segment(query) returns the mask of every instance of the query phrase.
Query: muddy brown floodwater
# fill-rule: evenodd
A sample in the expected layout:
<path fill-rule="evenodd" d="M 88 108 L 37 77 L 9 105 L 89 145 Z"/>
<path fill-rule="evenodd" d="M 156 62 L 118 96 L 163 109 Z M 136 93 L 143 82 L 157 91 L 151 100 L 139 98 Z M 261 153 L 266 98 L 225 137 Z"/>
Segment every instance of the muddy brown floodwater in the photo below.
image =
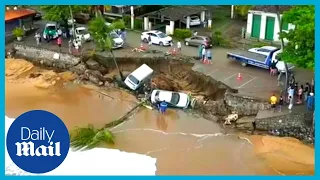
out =
<path fill-rule="evenodd" d="M 169 109 L 165 115 L 160 115 L 157 111 L 146 109 L 141 109 L 131 116 L 130 120 L 112 129 L 116 139 L 116 144 L 112 147 L 124 151 L 145 154 L 157 158 L 157 175 L 164 175 L 280 175 L 309 175 L 314 174 L 314 149 L 304 145 L 297 140 L 290 138 L 281 138 L 265 136 L 249 136 L 238 134 L 232 135 L 225 134 L 223 129 L 217 124 L 187 112 Z M 77 126 L 85 126 L 89 124 L 99 127 L 121 116 L 136 104 L 136 99 L 128 93 L 111 88 L 107 93 L 114 98 L 103 96 L 96 92 L 97 87 L 76 85 L 71 83 L 63 84 L 74 77 L 69 73 L 56 73 L 37 68 L 22 60 L 6 60 L 6 115 L 15 118 L 25 111 L 39 109 L 51 111 L 63 119 L 69 130 Z"/>

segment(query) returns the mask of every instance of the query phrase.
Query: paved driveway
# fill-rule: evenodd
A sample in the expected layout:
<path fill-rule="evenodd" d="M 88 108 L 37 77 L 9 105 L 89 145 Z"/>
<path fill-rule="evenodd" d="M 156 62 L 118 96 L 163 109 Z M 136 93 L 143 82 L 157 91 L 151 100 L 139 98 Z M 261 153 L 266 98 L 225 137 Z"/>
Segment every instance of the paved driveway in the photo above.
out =
<path fill-rule="evenodd" d="M 270 77 L 268 70 L 263 69 L 250 66 L 246 67 L 242 67 L 237 61 L 233 61 L 226 58 L 226 53 L 233 50 L 222 48 L 212 48 L 213 64 L 207 65 L 201 63 L 197 60 L 193 68 L 195 70 L 201 72 L 218 80 L 228 85 L 233 88 L 239 89 L 239 93 L 246 95 L 254 96 L 264 98 L 268 98 L 274 93 L 279 93 L 280 89 L 277 85 L 277 77 Z M 137 47 L 141 45 L 140 33 L 132 31 L 128 31 L 126 41 L 127 47 L 121 50 L 116 50 L 115 53 L 117 55 L 123 55 L 128 53 L 132 53 L 130 49 Z M 312 72 L 304 69 L 296 68 L 295 72 L 296 76 L 296 80 L 301 83 L 310 82 L 313 76 Z M 197 47 L 193 47 L 182 45 L 182 54 L 188 56 L 198 56 Z M 170 47 L 163 47 L 156 45 L 152 45 L 151 48 L 155 50 L 166 52 L 176 46 Z M 35 42 L 34 37 L 29 37 L 25 41 Z M 238 81 L 237 77 L 240 72 L 242 79 Z M 43 25 L 46 23 L 43 21 L 38 21 L 38 23 Z M 68 47 L 66 40 L 64 41 L 65 45 L 63 46 Z M 42 45 L 45 46 L 51 46 L 53 45 L 47 44 Z M 86 45 L 92 47 L 90 43 Z M 55 48 L 58 49 L 57 45 L 55 44 Z M 64 50 L 67 51 L 67 48 Z"/>

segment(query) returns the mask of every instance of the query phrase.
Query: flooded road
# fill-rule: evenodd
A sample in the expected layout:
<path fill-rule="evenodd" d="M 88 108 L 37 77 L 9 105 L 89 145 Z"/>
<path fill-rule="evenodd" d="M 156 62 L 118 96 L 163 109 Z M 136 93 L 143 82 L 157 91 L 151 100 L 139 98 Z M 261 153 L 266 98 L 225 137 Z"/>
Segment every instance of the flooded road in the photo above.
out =
<path fill-rule="evenodd" d="M 165 115 L 161 115 L 156 111 L 145 108 L 141 108 L 126 122 L 112 129 L 116 144 L 112 147 L 123 151 L 149 155 L 157 159 L 157 175 L 255 175 L 314 174 L 314 149 L 304 145 L 298 141 L 290 138 L 279 138 L 256 136 L 248 136 L 249 141 L 236 135 L 226 135 L 220 125 L 183 111 L 170 109 Z M 99 127 L 120 117 L 137 103 L 135 98 L 125 92 L 114 90 L 106 92 L 110 97 L 104 96 L 96 92 L 96 88 L 80 86 L 72 84 L 68 85 L 53 86 L 49 88 L 40 88 L 27 81 L 15 81 L 19 79 L 28 77 L 22 75 L 14 79 L 6 78 L 6 115 L 10 117 L 15 118 L 25 111 L 40 109 L 51 111 L 61 118 L 70 131 L 77 126 L 85 126 L 89 124 Z"/>

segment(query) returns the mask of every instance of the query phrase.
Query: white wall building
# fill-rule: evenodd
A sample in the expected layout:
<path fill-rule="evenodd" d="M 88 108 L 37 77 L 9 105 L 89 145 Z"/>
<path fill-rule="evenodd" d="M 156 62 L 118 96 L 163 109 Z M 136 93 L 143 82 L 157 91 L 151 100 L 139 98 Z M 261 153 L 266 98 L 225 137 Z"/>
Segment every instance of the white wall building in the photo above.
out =
<path fill-rule="evenodd" d="M 280 29 L 276 12 L 276 10 L 275 6 L 254 6 L 250 11 L 249 9 L 247 20 L 246 37 L 249 38 L 254 38 L 258 39 L 263 40 L 278 42 L 280 41 L 279 36 Z M 294 29 L 295 25 L 285 22 L 283 22 L 282 29 L 284 31 L 289 31 L 290 29 Z M 280 6 L 280 13 L 282 13 L 287 10 L 288 10 L 292 7 L 290 6 Z M 286 38 L 284 41 L 287 42 Z M 279 16 L 282 17 L 282 15 Z"/>

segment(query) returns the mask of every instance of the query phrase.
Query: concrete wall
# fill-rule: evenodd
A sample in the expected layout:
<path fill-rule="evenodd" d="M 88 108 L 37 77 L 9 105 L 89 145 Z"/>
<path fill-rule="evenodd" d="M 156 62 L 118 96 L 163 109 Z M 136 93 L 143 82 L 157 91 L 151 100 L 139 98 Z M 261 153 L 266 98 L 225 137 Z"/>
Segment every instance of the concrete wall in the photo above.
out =
<path fill-rule="evenodd" d="M 278 21 L 277 14 L 273 13 L 267 13 L 259 11 L 249 11 L 248 14 L 247 20 L 246 37 L 249 38 L 251 37 L 252 29 L 253 14 L 254 15 L 261 15 L 260 35 L 260 37 L 259 39 L 263 40 L 265 39 L 266 27 L 266 23 L 267 17 L 273 17 L 275 18 L 274 33 L 273 41 L 279 42 L 280 41 L 279 36 L 280 28 L 278 24 Z M 296 28 L 295 27 L 294 25 L 289 23 L 288 28 L 288 30 Z M 286 39 L 284 39 L 285 43 L 286 43 L 289 41 Z M 282 17 L 282 15 L 279 16 Z M 286 32 L 285 30 L 284 32 Z"/>
<path fill-rule="evenodd" d="M 56 52 L 51 50 L 45 49 L 38 47 L 28 46 L 16 43 L 15 42 L 14 47 L 16 51 L 16 55 L 19 57 L 23 57 L 35 63 L 39 63 L 45 66 L 51 67 L 55 67 L 65 69 L 76 65 L 80 63 L 80 58 L 78 57 L 73 56 L 69 54 Z M 60 59 L 56 59 L 55 60 L 54 55 L 58 53 L 60 55 L 59 58 Z"/>

